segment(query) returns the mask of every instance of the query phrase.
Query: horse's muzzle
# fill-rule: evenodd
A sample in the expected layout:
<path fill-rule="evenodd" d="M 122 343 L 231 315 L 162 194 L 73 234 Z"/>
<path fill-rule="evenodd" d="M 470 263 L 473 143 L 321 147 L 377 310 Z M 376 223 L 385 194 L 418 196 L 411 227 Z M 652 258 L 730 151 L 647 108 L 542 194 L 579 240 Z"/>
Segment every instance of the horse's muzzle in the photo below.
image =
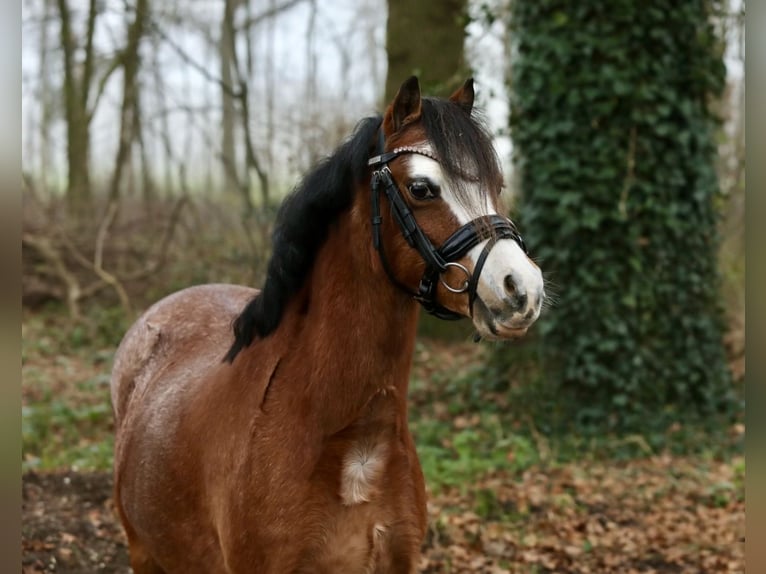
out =
<path fill-rule="evenodd" d="M 505 286 L 506 296 L 503 300 L 489 306 L 481 297 L 477 297 L 475 303 L 473 321 L 479 335 L 484 339 L 495 340 L 516 339 L 522 337 L 539 316 L 545 296 L 542 286 L 531 295 L 508 279 Z"/>

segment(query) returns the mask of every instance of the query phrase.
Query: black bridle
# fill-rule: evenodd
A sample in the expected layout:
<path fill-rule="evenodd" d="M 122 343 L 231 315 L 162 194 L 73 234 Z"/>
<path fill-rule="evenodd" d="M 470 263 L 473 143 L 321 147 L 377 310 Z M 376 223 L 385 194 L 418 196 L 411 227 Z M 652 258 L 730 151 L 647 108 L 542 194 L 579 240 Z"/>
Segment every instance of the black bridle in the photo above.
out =
<path fill-rule="evenodd" d="M 418 224 L 412 212 L 403 198 L 388 166 L 389 162 L 403 154 L 419 154 L 438 161 L 430 152 L 411 147 L 400 147 L 388 152 L 379 154 L 369 159 L 368 165 L 375 168 L 371 179 L 373 244 L 378 253 L 385 272 L 393 283 L 416 299 L 427 312 L 441 319 L 454 320 L 464 318 L 460 314 L 446 308 L 436 301 L 437 282 L 441 280 L 445 288 L 454 293 L 468 293 L 469 313 L 472 314 L 480 274 L 490 252 L 499 239 L 514 239 L 527 254 L 526 247 L 514 224 L 506 217 L 496 214 L 481 216 L 460 227 L 437 249 L 433 245 Z M 418 251 L 427 266 L 415 293 L 394 277 L 385 255 L 380 230 L 382 219 L 380 212 L 380 194 L 381 188 L 388 199 L 395 219 L 407 243 Z M 488 239 L 481 253 L 472 274 L 458 260 L 464 256 L 475 246 Z M 453 266 L 464 272 L 467 280 L 457 289 L 447 284 L 440 276 Z"/>

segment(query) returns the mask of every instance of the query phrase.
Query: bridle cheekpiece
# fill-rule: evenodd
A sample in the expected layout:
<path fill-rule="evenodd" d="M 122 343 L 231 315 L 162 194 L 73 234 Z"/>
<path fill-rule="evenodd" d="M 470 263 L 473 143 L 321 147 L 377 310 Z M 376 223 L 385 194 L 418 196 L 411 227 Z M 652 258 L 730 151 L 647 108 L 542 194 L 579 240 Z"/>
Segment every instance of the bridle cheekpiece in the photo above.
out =
<path fill-rule="evenodd" d="M 454 293 L 469 293 L 469 313 L 473 314 L 473 307 L 477 294 L 478 280 L 489 253 L 499 239 L 514 239 L 527 254 L 526 247 L 514 224 L 506 217 L 496 214 L 481 216 L 460 227 L 437 249 L 419 226 L 411 210 L 402 196 L 387 163 L 402 155 L 409 154 L 423 155 L 438 162 L 438 158 L 428 150 L 409 146 L 398 147 L 388 152 L 383 152 L 383 137 L 381 129 L 379 147 L 380 153 L 369 159 L 368 166 L 375 168 L 371 176 L 373 245 L 378 252 L 383 268 L 393 283 L 416 299 L 427 312 L 441 319 L 454 320 L 464 318 L 460 314 L 446 308 L 436 301 L 437 282 L 441 281 L 444 287 Z M 380 227 L 383 221 L 380 210 L 380 193 L 382 189 L 391 205 L 392 213 L 407 243 L 418 251 L 427 266 L 415 293 L 404 285 L 394 276 L 386 258 L 381 237 Z M 489 240 L 483 249 L 472 273 L 458 261 L 483 240 Z M 451 267 L 462 270 L 466 277 L 465 283 L 458 287 L 451 286 L 440 277 Z"/>

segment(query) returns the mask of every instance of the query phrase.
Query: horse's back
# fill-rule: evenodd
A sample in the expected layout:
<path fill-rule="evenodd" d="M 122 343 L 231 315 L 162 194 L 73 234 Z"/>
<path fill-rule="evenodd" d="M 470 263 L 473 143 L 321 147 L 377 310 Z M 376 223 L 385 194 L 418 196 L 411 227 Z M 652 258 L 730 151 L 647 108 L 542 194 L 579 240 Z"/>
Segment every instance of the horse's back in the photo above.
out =
<path fill-rule="evenodd" d="M 147 386 L 153 384 L 159 371 L 178 361 L 188 363 L 190 358 L 211 365 L 221 362 L 233 339 L 231 323 L 245 305 L 259 291 L 247 287 L 225 284 L 208 284 L 191 287 L 174 293 L 162 299 L 149 308 L 132 326 L 125 335 L 116 352 L 111 380 L 111 398 L 118 432 L 127 412 L 131 398 L 138 392 L 142 394 L 147 391 Z"/>

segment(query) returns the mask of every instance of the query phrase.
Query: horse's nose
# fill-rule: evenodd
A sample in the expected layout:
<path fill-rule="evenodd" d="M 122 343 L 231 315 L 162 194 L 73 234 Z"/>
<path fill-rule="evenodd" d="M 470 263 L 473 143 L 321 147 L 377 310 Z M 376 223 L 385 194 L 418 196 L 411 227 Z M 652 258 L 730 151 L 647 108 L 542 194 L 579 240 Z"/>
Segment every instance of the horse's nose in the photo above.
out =
<path fill-rule="evenodd" d="M 510 304 L 515 311 L 521 310 L 526 307 L 528 299 L 526 291 L 523 287 L 519 286 L 512 274 L 507 274 L 504 279 L 504 288 Z"/>

